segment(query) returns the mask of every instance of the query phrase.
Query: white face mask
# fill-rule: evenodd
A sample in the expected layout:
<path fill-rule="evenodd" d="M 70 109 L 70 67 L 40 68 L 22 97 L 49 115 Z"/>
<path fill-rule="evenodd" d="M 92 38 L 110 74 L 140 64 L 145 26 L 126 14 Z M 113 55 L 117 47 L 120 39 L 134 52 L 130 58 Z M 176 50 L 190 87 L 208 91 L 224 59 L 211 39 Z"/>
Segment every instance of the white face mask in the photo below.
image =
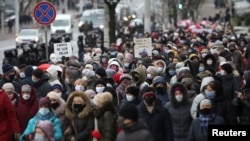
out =
<path fill-rule="evenodd" d="M 224 70 L 220 70 L 220 73 L 223 77 L 225 75 L 225 71 Z"/>
<path fill-rule="evenodd" d="M 152 75 L 151 74 L 147 74 L 147 77 L 148 79 L 152 79 Z"/>
<path fill-rule="evenodd" d="M 51 58 L 51 63 L 52 61 L 55 65 L 57 63 L 57 59 L 55 58 Z"/>
<path fill-rule="evenodd" d="M 30 95 L 28 94 L 23 94 L 23 96 L 22 96 L 24 100 L 26 100 L 30 99 Z"/>
<path fill-rule="evenodd" d="M 134 96 L 130 95 L 126 95 L 127 102 L 128 101 L 133 101 L 134 100 Z"/>
<path fill-rule="evenodd" d="M 210 65 L 214 62 L 211 60 L 207 60 L 207 64 Z"/>
<path fill-rule="evenodd" d="M 80 85 L 76 85 L 75 88 L 75 90 L 82 91 L 84 91 L 85 87 L 84 89 L 84 86 Z"/>
<path fill-rule="evenodd" d="M 176 95 L 175 97 L 178 102 L 181 102 L 183 98 L 183 95 Z"/>
<path fill-rule="evenodd" d="M 25 73 L 23 72 L 21 72 L 20 75 L 21 78 L 25 78 Z"/>
<path fill-rule="evenodd" d="M 161 67 L 159 67 L 157 68 L 158 72 L 162 72 L 163 70 L 163 68 Z"/>
<path fill-rule="evenodd" d="M 96 87 L 96 92 L 99 93 L 104 92 L 102 91 L 106 88 L 104 87 Z"/>

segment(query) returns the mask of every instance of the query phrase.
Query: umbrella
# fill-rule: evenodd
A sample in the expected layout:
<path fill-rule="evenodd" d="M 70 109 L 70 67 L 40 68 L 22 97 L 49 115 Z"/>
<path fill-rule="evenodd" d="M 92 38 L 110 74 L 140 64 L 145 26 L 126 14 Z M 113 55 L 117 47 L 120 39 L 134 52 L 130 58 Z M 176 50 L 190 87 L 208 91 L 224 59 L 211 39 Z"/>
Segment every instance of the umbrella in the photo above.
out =
<path fill-rule="evenodd" d="M 188 19 L 184 20 L 182 20 L 177 23 L 177 26 L 186 27 L 188 27 L 194 23 L 190 20 Z"/>
<path fill-rule="evenodd" d="M 207 20 L 203 20 L 199 22 L 201 25 L 205 26 L 209 26 L 213 24 L 213 23 Z"/>

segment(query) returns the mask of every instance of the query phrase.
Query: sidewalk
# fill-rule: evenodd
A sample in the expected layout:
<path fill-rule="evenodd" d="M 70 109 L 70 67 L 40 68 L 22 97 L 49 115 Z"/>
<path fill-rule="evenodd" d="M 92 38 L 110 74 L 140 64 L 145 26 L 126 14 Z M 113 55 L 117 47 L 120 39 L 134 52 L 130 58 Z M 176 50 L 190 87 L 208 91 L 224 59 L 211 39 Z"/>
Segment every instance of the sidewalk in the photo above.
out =
<path fill-rule="evenodd" d="M 207 17 L 211 16 L 214 17 L 214 15 L 220 11 L 224 11 L 226 9 L 224 8 L 219 8 L 215 9 L 214 0 L 205 0 L 204 4 L 200 7 L 199 14 L 198 13 L 199 18 Z"/>
<path fill-rule="evenodd" d="M 13 27 L 12 32 L 13 33 L 9 33 L 8 31 L 8 27 L 5 27 L 4 30 L 4 37 L 2 34 L 2 29 L 0 29 L 0 41 L 13 38 L 15 37 L 15 27 Z"/>

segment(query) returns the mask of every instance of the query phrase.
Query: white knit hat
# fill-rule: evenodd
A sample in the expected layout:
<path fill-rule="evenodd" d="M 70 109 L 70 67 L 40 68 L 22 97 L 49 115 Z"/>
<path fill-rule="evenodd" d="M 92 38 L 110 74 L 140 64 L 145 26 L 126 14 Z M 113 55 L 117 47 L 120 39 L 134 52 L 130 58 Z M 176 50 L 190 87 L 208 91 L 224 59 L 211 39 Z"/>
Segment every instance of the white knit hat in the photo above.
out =
<path fill-rule="evenodd" d="M 15 89 L 12 83 L 6 83 L 2 86 L 2 90 L 3 89 L 7 92 L 17 93 L 15 91 Z"/>
<path fill-rule="evenodd" d="M 113 98 L 112 94 L 108 92 L 103 92 L 105 93 L 100 93 L 95 95 L 94 97 L 94 101 L 93 99 L 95 105 L 102 107 L 106 104 L 112 102 Z"/>

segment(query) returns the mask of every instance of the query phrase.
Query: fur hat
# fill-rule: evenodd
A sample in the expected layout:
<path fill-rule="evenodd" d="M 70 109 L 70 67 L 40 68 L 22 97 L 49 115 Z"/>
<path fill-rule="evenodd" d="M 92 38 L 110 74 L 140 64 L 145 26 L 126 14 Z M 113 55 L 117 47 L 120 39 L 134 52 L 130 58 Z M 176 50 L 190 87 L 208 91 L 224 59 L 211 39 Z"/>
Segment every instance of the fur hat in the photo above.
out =
<path fill-rule="evenodd" d="M 95 76 L 95 72 L 93 70 L 89 69 L 83 69 L 82 74 L 89 78 L 94 77 Z"/>
<path fill-rule="evenodd" d="M 111 103 L 113 101 L 113 97 L 111 93 L 107 92 L 103 92 L 105 93 L 100 93 L 94 96 L 94 101 L 93 99 L 94 104 L 99 106 L 102 107 L 109 103 Z"/>
<path fill-rule="evenodd" d="M 132 76 L 129 74 L 125 73 L 121 75 L 119 79 L 119 82 L 122 82 L 123 79 L 127 79 L 132 80 Z"/>
<path fill-rule="evenodd" d="M 200 103 L 200 110 L 203 104 L 210 104 L 212 107 L 212 104 L 210 100 L 208 99 L 203 99 Z"/>
<path fill-rule="evenodd" d="M 93 66 L 90 64 L 86 64 L 85 67 L 85 69 L 88 69 L 93 70 Z"/>
<path fill-rule="evenodd" d="M 90 89 L 89 89 L 85 91 L 85 94 L 89 96 L 91 98 L 93 98 L 96 94 L 96 92 L 94 90 Z"/>
<path fill-rule="evenodd" d="M 48 97 L 51 99 L 55 99 L 58 103 L 60 100 L 60 96 L 58 95 L 59 94 L 54 91 L 52 91 L 48 93 L 47 96 Z"/>
<path fill-rule="evenodd" d="M 148 72 L 151 74 L 158 74 L 157 68 L 154 66 L 148 66 L 147 71 Z"/>
<path fill-rule="evenodd" d="M 127 103 L 123 106 L 122 106 L 118 112 L 119 114 L 119 116 L 121 116 L 125 118 L 130 119 L 134 121 L 138 121 L 139 117 L 138 111 L 135 105 L 133 104 Z"/>
<path fill-rule="evenodd" d="M 97 74 L 102 77 L 106 77 L 107 76 L 106 72 L 104 68 L 100 67 L 101 68 L 97 68 L 95 72 Z"/>
<path fill-rule="evenodd" d="M 2 90 L 3 88 L 5 92 L 9 92 L 16 93 L 15 90 L 15 89 L 12 83 L 6 83 L 2 86 Z"/>

